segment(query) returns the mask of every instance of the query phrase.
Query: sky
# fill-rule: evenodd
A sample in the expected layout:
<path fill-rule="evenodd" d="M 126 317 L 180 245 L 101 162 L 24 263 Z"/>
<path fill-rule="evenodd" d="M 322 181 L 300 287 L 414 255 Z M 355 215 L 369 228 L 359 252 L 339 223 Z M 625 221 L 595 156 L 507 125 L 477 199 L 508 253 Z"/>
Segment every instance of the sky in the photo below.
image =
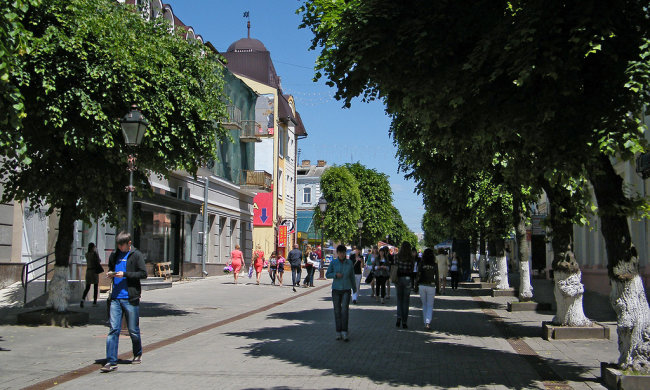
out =
<path fill-rule="evenodd" d="M 358 161 L 367 167 L 388 175 L 393 192 L 395 206 L 399 209 L 406 224 L 415 233 L 421 232 L 421 219 L 424 212 L 421 196 L 414 193 L 415 182 L 404 180 L 403 173 L 398 173 L 398 163 L 395 155 L 396 149 L 389 134 L 390 120 L 380 102 L 365 103 L 355 99 L 350 109 L 342 108 L 342 103 L 333 98 L 334 90 L 321 82 L 313 83 L 314 65 L 319 51 L 310 51 L 312 33 L 307 29 L 298 29 L 301 19 L 295 12 L 302 2 L 295 0 L 165 0 L 171 6 L 174 14 L 206 41 L 210 41 L 219 51 L 225 52 L 230 44 L 247 36 L 245 11 L 249 11 L 251 26 L 251 38 L 259 39 L 271 53 L 271 57 L 285 93 L 294 96 L 297 110 L 300 114 L 308 134 L 308 138 L 299 140 L 298 146 L 299 150 L 298 163 L 302 160 L 326 160 L 328 164 L 341 164 Z"/>

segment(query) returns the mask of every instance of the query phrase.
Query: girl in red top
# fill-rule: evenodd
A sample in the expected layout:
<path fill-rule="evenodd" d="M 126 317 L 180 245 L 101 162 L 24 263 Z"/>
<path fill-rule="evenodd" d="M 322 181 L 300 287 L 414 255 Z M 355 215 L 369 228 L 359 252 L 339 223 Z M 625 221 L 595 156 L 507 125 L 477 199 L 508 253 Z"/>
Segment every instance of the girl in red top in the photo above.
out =
<path fill-rule="evenodd" d="M 243 254 L 240 249 L 240 245 L 236 245 L 234 250 L 231 253 L 231 260 L 230 264 L 233 269 L 234 283 L 238 285 L 238 277 L 242 267 L 245 265 L 243 257 Z"/>
<path fill-rule="evenodd" d="M 255 252 L 253 254 L 253 266 L 255 270 L 256 274 L 256 284 L 259 285 L 260 283 L 260 279 L 262 272 L 265 260 L 264 257 L 264 253 L 261 248 L 261 244 L 257 244 Z"/>

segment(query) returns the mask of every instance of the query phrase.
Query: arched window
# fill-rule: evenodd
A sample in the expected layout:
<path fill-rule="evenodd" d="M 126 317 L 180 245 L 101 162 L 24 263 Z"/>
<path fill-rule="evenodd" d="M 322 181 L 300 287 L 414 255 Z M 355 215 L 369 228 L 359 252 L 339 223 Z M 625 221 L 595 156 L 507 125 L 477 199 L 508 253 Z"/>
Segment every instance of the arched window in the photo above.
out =
<path fill-rule="evenodd" d="M 151 14 L 153 19 L 157 18 L 163 15 L 163 5 L 161 0 L 152 0 L 151 3 Z"/>
<path fill-rule="evenodd" d="M 151 5 L 150 0 L 135 0 L 135 3 L 136 7 L 141 14 L 144 19 L 146 20 L 150 20 L 151 16 Z"/>
<path fill-rule="evenodd" d="M 168 6 L 164 6 L 163 13 L 163 17 L 165 20 L 169 22 L 170 33 L 174 31 L 174 17 L 172 9 Z"/>

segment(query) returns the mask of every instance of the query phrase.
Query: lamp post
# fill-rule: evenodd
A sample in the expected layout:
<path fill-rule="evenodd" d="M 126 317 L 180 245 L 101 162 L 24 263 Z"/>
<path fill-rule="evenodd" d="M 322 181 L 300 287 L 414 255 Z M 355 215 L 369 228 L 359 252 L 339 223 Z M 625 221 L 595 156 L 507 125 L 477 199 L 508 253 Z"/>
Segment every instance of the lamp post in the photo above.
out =
<path fill-rule="evenodd" d="M 324 273 L 324 256 L 325 258 L 324 251 L 324 230 L 323 232 L 324 224 L 324 214 L 327 208 L 327 202 L 325 198 L 321 196 L 318 202 L 319 209 L 321 213 L 321 258 L 320 260 L 321 264 L 319 272 L 319 280 L 325 280 Z"/>
<path fill-rule="evenodd" d="M 125 144 L 129 147 L 136 147 L 140 144 L 149 124 L 136 105 L 132 105 L 131 111 L 124 116 L 120 121 L 123 135 L 125 140 Z M 136 169 L 135 165 L 136 157 L 134 154 L 129 154 L 128 158 L 129 184 L 124 190 L 128 193 L 127 208 L 127 231 L 131 234 L 133 234 L 132 218 L 133 210 L 133 193 L 135 190 L 133 183 L 133 173 Z"/>
<path fill-rule="evenodd" d="M 359 230 L 359 245 L 358 247 L 361 252 L 361 231 L 363 227 L 364 223 L 364 222 L 361 218 L 357 221 L 357 225 Z"/>

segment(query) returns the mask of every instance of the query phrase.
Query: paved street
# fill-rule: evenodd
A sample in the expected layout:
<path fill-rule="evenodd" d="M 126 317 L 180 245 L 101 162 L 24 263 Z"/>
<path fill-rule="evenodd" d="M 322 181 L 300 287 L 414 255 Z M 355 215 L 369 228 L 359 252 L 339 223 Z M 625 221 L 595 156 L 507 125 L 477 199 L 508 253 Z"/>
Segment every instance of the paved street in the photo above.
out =
<path fill-rule="evenodd" d="M 207 279 L 174 284 L 174 288 L 145 292 L 141 315 L 141 327 L 145 353 L 142 365 L 120 364 L 117 372 L 100 375 L 96 361 L 104 357 L 106 327 L 102 307 L 81 309 L 91 311 L 91 325 L 66 329 L 50 327 L 14 326 L 16 309 L 3 309 L 0 326 L 0 388 L 12 389 L 35 385 L 37 389 L 55 385 L 62 388 L 149 388 L 279 388 L 405 388 L 414 386 L 436 388 L 602 388 L 597 379 L 600 361 L 613 361 L 617 356 L 615 339 L 607 341 L 543 341 L 540 336 L 540 321 L 551 319 L 551 314 L 505 312 L 505 304 L 509 298 L 471 297 L 469 290 L 461 289 L 436 298 L 433 332 L 423 332 L 419 296 L 412 296 L 409 330 L 396 329 L 394 322 L 395 290 L 387 305 L 380 305 L 370 298 L 370 288 L 364 285 L 359 303 L 351 308 L 351 342 L 335 342 L 328 282 L 317 281 L 317 288 L 293 291 L 289 288 L 250 284 L 235 286 L 228 277 L 211 277 Z M 126 360 L 130 355 L 130 339 L 122 336 L 119 349 Z M 548 281 L 540 281 L 539 293 L 548 295 Z"/>

